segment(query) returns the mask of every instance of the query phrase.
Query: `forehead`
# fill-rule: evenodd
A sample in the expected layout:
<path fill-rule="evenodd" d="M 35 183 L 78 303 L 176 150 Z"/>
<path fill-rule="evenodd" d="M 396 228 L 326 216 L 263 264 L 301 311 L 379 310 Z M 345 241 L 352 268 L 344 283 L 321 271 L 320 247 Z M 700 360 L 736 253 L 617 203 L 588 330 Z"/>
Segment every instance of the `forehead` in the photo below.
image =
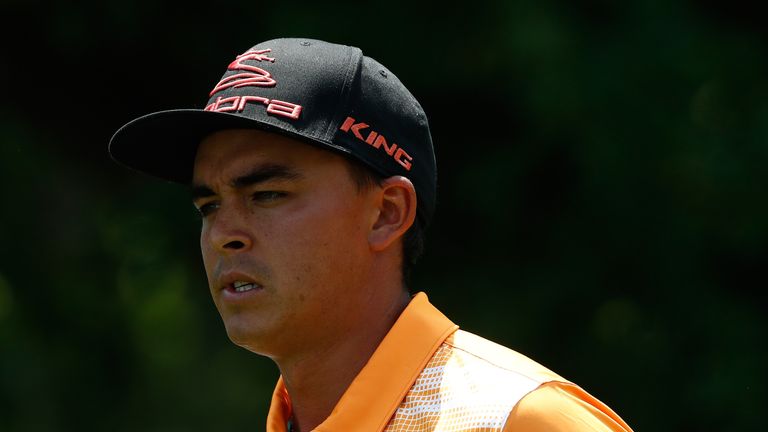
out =
<path fill-rule="evenodd" d="M 195 160 L 193 174 L 194 181 L 198 182 L 211 179 L 216 176 L 226 175 L 246 169 L 250 169 L 256 164 L 276 164 L 296 168 L 318 166 L 338 161 L 343 161 L 342 157 L 327 151 L 285 136 L 258 130 L 244 129 L 231 129 L 213 133 L 202 140 L 198 148 Z"/>

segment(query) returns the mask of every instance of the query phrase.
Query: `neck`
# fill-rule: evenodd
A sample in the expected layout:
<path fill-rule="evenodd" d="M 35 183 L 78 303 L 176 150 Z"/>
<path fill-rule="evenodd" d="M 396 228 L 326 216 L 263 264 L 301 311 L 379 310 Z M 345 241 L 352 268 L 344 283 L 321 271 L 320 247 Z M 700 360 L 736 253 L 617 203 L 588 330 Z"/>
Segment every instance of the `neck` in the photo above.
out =
<path fill-rule="evenodd" d="M 378 308 L 374 306 L 365 311 L 366 321 L 350 327 L 345 335 L 335 339 L 332 343 L 321 346 L 292 357 L 275 359 L 280 370 L 293 407 L 293 430 L 306 432 L 312 430 L 324 421 L 330 414 L 343 394 L 366 363 L 406 306 L 410 300 L 409 294 L 402 289 L 398 294 Z"/>

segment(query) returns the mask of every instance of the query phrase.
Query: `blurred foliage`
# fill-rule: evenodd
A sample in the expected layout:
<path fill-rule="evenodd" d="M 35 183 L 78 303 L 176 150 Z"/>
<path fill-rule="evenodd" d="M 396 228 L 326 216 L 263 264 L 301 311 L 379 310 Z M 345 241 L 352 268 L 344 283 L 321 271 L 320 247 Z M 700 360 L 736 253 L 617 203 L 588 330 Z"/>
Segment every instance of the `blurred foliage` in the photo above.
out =
<path fill-rule="evenodd" d="M 5 91 L 0 110 L 0 359 L 0 431 L 196 431 L 261 429 L 277 373 L 271 362 L 230 344 L 208 295 L 196 238 L 198 227 L 186 190 L 132 173 L 110 161 L 105 148 L 110 136 L 122 123 L 152 110 L 203 105 L 207 92 L 234 56 L 262 39 L 299 35 L 355 45 L 393 70 L 425 106 L 432 126 L 440 174 L 438 211 L 414 285 L 461 326 L 523 352 L 578 383 L 610 405 L 638 431 L 762 431 L 767 394 L 768 208 L 765 197 L 768 153 L 768 6 L 746 2 L 638 1 L 443 2 L 438 6 L 396 0 L 385 3 L 334 2 L 230 2 L 200 7 L 181 1 L 23 2 L 3 1 L 2 16 L 18 25 L 2 27 L 0 75 Z"/>

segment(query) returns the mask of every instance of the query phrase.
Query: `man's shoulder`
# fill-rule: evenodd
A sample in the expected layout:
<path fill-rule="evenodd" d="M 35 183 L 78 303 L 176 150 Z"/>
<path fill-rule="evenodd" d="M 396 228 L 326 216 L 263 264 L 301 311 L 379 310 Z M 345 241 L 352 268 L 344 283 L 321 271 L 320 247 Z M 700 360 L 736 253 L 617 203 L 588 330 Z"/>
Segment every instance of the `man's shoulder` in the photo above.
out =
<path fill-rule="evenodd" d="M 471 403 L 485 404 L 489 403 L 505 411 L 511 409 L 528 394 L 548 382 L 567 382 L 557 374 L 526 356 L 506 347 L 466 331 L 458 330 L 446 339 L 428 366 L 441 367 L 443 386 L 459 388 L 468 394 L 472 394 Z"/>
<path fill-rule="evenodd" d="M 600 431 L 631 431 L 630 427 L 610 408 L 578 386 L 564 379 L 552 371 L 526 356 L 508 348 L 468 332 L 458 330 L 445 341 L 444 346 L 449 348 L 453 364 L 460 365 L 453 370 L 447 369 L 448 375 L 462 374 L 480 393 L 490 395 L 495 404 L 503 400 L 512 413 L 504 422 L 504 430 L 549 431 L 581 430 Z"/>
<path fill-rule="evenodd" d="M 526 381 L 537 386 L 550 381 L 568 382 L 565 379 L 539 363 L 522 354 L 504 346 L 469 332 L 458 330 L 445 340 L 444 344 L 450 347 L 453 356 L 463 363 L 491 374 L 503 376 L 507 375 L 515 377 L 522 381 Z"/>
<path fill-rule="evenodd" d="M 458 329 L 445 339 L 424 367 L 390 422 L 387 431 L 413 430 L 478 430 L 501 431 L 511 411 L 519 401 L 545 383 L 562 378 L 525 356 L 488 340 Z"/>

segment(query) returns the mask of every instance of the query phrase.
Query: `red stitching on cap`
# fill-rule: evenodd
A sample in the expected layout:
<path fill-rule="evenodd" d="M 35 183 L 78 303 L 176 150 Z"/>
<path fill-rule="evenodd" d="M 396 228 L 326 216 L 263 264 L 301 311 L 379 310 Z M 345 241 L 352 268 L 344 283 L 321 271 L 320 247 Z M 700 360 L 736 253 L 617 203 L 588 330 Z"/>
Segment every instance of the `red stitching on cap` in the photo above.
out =
<path fill-rule="evenodd" d="M 294 119 L 298 119 L 303 109 L 303 106 L 283 101 L 273 100 L 258 96 L 247 95 L 245 96 L 234 96 L 226 98 L 218 97 L 215 102 L 208 105 L 204 108 L 204 111 L 226 112 L 242 112 L 248 103 L 256 102 L 267 106 L 266 110 L 268 114 Z M 230 103 L 232 105 L 225 105 Z"/>
<path fill-rule="evenodd" d="M 394 159 L 407 170 L 411 169 L 413 159 L 406 151 L 401 148 L 399 148 L 394 156 Z M 403 157 L 407 158 L 407 160 L 403 160 Z"/>
<path fill-rule="evenodd" d="M 265 105 L 269 104 L 269 99 L 263 97 L 247 95 L 245 96 L 241 96 L 237 111 L 241 112 L 245 109 L 245 104 L 251 101 L 259 102 Z"/>
<path fill-rule="evenodd" d="M 340 129 L 345 132 L 348 132 L 352 124 L 354 124 L 355 120 L 355 119 L 351 117 L 347 117 L 344 122 L 341 126 Z"/>
<path fill-rule="evenodd" d="M 252 72 L 236 74 L 222 79 L 209 94 L 210 96 L 219 91 L 232 87 L 253 86 L 268 87 L 275 86 L 276 82 L 271 76 L 269 72 L 261 68 L 243 63 L 246 60 L 264 61 L 275 62 L 275 59 L 264 55 L 266 53 L 271 51 L 271 49 L 248 51 L 236 57 L 228 66 L 227 70 L 244 70 Z"/>
<path fill-rule="evenodd" d="M 369 127 L 369 125 L 361 122 L 352 126 L 351 127 L 352 133 L 359 139 L 364 141 L 364 139 L 360 133 L 359 131 L 362 129 L 365 129 Z"/>
<path fill-rule="evenodd" d="M 242 69 L 247 70 L 251 70 L 252 66 L 248 65 L 242 63 L 242 61 L 247 60 L 266 61 L 275 62 L 275 59 L 263 55 L 264 53 L 271 52 L 271 49 L 260 50 L 248 51 L 240 55 L 238 55 L 234 61 L 232 61 L 228 67 L 229 70 Z"/>
<path fill-rule="evenodd" d="M 295 104 L 283 101 L 273 100 L 267 107 L 267 112 L 269 113 L 278 115 L 295 119 L 298 119 L 303 107 Z"/>
<path fill-rule="evenodd" d="M 222 112 L 227 112 L 238 111 L 238 107 L 240 98 L 238 95 L 233 97 L 224 98 L 218 97 L 215 103 L 208 106 L 205 110 L 215 111 Z M 221 106 L 224 104 L 230 103 L 231 101 L 232 105 L 228 106 Z M 210 107 L 212 109 L 207 109 Z"/>
<path fill-rule="evenodd" d="M 265 87 L 271 87 L 276 86 L 277 82 L 268 71 L 252 65 L 244 64 L 246 60 L 275 62 L 275 59 L 263 54 L 271 52 L 271 49 L 248 51 L 238 56 L 228 66 L 227 70 L 241 70 L 250 71 L 235 74 L 221 79 L 210 93 L 209 97 L 218 92 L 232 87 L 237 88 L 248 86 Z M 206 106 L 204 111 L 229 112 L 242 112 L 248 103 L 256 102 L 267 106 L 266 113 L 293 119 L 298 119 L 303 109 L 301 105 L 278 100 L 271 100 L 262 96 L 246 95 L 244 96 L 234 96 L 226 98 L 217 98 L 215 102 Z"/>
<path fill-rule="evenodd" d="M 413 159 L 404 149 L 398 147 L 397 143 L 388 144 L 384 136 L 373 130 L 370 131 L 367 138 L 363 139 L 359 131 L 370 126 L 363 122 L 355 123 L 355 119 L 348 116 L 338 129 L 348 133 L 350 129 L 357 139 L 363 141 L 377 149 L 382 149 L 406 170 L 410 171 Z"/>
<path fill-rule="evenodd" d="M 222 79 L 210 93 L 209 96 L 211 96 L 219 91 L 232 87 L 238 88 L 245 86 L 272 87 L 276 85 L 276 81 L 272 78 L 270 73 L 262 69 L 254 67 L 252 70 L 258 70 L 258 73 L 250 72 L 239 73 Z"/>
<path fill-rule="evenodd" d="M 385 150 L 388 155 L 392 156 L 397 148 L 397 144 L 393 143 L 389 146 L 385 138 L 385 137 L 380 135 L 373 144 L 374 148 L 379 148 L 383 145 Z"/>

